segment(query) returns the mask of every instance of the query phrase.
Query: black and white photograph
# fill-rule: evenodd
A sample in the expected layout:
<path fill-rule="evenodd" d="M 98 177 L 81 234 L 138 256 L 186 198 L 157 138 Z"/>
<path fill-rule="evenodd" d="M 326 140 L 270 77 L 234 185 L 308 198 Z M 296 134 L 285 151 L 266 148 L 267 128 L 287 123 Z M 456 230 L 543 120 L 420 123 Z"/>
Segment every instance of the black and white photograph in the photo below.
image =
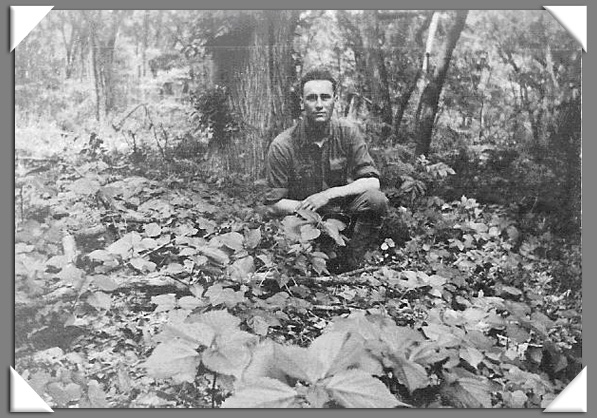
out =
<path fill-rule="evenodd" d="M 583 46 L 549 10 L 52 10 L 20 42 L 14 51 L 14 370 L 50 408 L 255 408 L 546 409 L 583 370 L 582 284 L 581 81 Z"/>

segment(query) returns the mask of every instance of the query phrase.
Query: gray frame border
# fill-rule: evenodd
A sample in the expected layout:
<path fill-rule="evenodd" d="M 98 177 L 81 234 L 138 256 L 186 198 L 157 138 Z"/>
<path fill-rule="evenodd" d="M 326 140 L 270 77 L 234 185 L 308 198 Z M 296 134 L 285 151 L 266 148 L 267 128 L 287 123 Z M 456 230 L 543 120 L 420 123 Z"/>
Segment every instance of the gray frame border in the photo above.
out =
<path fill-rule="evenodd" d="M 84 5 L 74 0 L 59 0 L 44 2 L 37 0 L 28 1 L 16 0 L 11 2 L 2 0 L 0 11 L 5 28 L 1 36 L 4 46 L 0 54 L 0 104 L 2 108 L 0 115 L 3 127 L 10 127 L 10 133 L 5 129 L 0 142 L 0 164 L 2 187 L 8 194 L 12 183 L 14 148 L 14 55 L 9 52 L 10 24 L 10 5 L 53 5 L 55 9 L 94 9 L 89 3 Z M 0 253 L 3 267 L 0 282 L 1 314 L 2 328 L 11 338 L 3 338 L 0 343 L 0 355 L 5 375 L 0 381 L 1 402 L 3 406 L 0 410 L 1 415 L 9 414 L 10 387 L 9 380 L 9 366 L 13 365 L 14 355 L 14 278 L 14 251 L 14 203 L 12 199 L 4 198 L 0 204 L 0 230 L 2 249 Z M 102 9 L 282 9 L 362 9 L 364 4 L 354 0 L 304 0 L 299 3 L 268 0 L 251 0 L 242 3 L 232 0 L 214 0 L 195 2 L 188 0 L 171 0 L 166 3 L 155 0 L 105 0 L 101 5 Z M 449 0 L 441 3 L 437 0 L 419 0 L 415 3 L 397 2 L 386 0 L 369 0 L 365 8 L 392 9 L 541 9 L 545 5 L 578 5 L 589 2 L 570 1 L 504 0 L 499 3 L 485 1 L 481 4 L 472 0 Z M 596 245 L 595 223 L 592 219 L 595 209 L 595 185 L 590 181 L 583 181 L 583 291 L 590 295 L 595 295 L 597 285 L 589 273 L 595 270 L 597 259 L 589 255 Z M 583 119 L 583 156 L 595 155 L 597 144 L 589 139 L 590 133 L 595 131 L 595 120 L 590 109 L 597 109 L 595 85 L 595 54 L 590 52 L 583 55 L 583 115 L 589 115 Z M 251 416 L 259 417 L 296 416 L 320 416 L 333 417 L 362 416 L 363 411 L 351 410 L 173 410 L 175 416 Z M 542 410 L 448 410 L 423 410 L 400 410 L 398 414 L 408 416 L 474 417 L 479 416 L 539 416 Z M 165 410 L 107 409 L 94 409 L 78 410 L 57 409 L 53 416 L 125 416 L 162 417 Z M 583 364 L 597 370 L 594 359 L 589 356 L 589 344 L 595 344 L 595 327 L 592 321 L 583 320 Z M 375 417 L 396 417 L 396 410 L 367 410 L 366 414 Z M 592 304 L 583 303 L 584 318 L 594 317 L 596 308 Z M 591 179 L 595 172 L 595 166 L 583 164 L 583 179 Z M 588 24 L 588 52 L 597 43 Z M 592 7 L 587 7 L 588 21 L 591 21 Z M 588 386 L 591 387 L 592 375 L 588 373 Z M 593 401 L 588 397 L 588 411 Z M 567 413 L 557 413 L 553 415 L 570 415 Z"/>

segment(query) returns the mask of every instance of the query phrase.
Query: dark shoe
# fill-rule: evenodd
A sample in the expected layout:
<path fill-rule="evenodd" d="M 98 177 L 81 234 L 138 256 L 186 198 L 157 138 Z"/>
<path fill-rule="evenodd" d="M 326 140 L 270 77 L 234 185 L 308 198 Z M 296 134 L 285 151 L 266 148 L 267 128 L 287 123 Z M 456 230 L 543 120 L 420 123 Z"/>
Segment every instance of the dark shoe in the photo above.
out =
<path fill-rule="evenodd" d="M 363 266 L 364 257 L 367 251 L 377 242 L 381 227 L 381 221 L 374 219 L 361 219 L 356 221 L 349 241 L 341 255 L 337 260 L 334 267 L 337 273 L 352 271 Z"/>

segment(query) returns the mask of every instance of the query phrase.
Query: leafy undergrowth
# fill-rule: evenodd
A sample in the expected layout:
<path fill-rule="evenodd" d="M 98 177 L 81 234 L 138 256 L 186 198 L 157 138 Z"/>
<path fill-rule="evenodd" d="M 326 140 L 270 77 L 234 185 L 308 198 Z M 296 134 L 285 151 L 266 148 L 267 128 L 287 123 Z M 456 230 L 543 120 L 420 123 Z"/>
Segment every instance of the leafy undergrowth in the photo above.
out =
<path fill-rule="evenodd" d="M 263 219 L 257 207 L 258 191 L 243 184 L 182 179 L 173 175 L 158 180 L 135 175 L 91 155 L 77 159 L 59 158 L 43 162 L 22 159 L 16 169 L 15 294 L 15 368 L 53 408 L 216 407 L 481 407 L 544 408 L 581 370 L 580 248 L 557 242 L 553 236 L 526 233 L 498 207 L 484 207 L 465 197 L 450 203 L 430 196 L 416 209 L 393 208 L 390 216 L 407 226 L 411 238 L 398 244 L 389 228 L 364 268 L 339 275 L 328 274 L 328 262 L 341 254 L 349 235 L 344 223 L 309 212 L 279 220 Z"/>

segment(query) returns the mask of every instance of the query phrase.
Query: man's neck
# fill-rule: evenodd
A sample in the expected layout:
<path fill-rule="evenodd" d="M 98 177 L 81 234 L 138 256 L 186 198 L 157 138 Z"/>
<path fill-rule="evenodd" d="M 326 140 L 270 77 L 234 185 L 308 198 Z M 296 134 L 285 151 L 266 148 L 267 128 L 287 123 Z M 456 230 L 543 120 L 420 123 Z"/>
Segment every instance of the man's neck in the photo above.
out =
<path fill-rule="evenodd" d="M 306 132 L 310 141 L 316 143 L 321 143 L 329 134 L 330 126 L 330 122 L 320 125 L 318 125 L 311 123 L 307 120 L 305 132 Z"/>

